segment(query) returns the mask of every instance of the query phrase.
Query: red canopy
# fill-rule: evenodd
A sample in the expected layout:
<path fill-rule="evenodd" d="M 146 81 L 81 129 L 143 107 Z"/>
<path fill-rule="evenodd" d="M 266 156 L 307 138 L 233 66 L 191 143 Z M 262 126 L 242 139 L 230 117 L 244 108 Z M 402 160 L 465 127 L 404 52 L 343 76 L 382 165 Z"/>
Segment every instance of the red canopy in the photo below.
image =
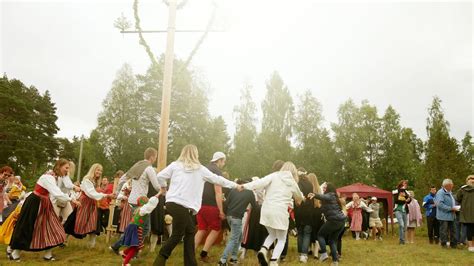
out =
<path fill-rule="evenodd" d="M 384 207 L 386 210 L 386 217 L 390 216 L 393 222 L 393 197 L 392 192 L 383 190 L 379 188 L 367 185 L 360 183 L 356 183 L 351 185 L 342 187 L 337 189 L 340 194 L 348 198 L 352 198 L 352 193 L 357 193 L 361 197 L 366 198 L 370 196 L 377 197 L 378 200 L 384 200 Z M 392 233 L 393 231 L 393 223 L 392 224 Z M 388 228 L 385 229 L 388 231 Z"/>

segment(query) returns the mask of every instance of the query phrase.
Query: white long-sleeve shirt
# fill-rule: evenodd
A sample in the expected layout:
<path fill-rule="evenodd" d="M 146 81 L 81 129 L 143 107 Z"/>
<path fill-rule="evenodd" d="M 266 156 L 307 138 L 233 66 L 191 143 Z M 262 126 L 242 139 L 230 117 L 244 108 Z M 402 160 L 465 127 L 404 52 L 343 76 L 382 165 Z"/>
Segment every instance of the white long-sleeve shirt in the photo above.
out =
<path fill-rule="evenodd" d="M 192 209 L 195 214 L 198 212 L 201 207 L 204 185 L 206 181 L 218 185 L 229 188 L 233 188 L 237 186 L 237 184 L 211 172 L 205 167 L 201 165 L 197 170 L 186 170 L 181 162 L 175 161 L 168 166 L 159 173 L 158 174 L 158 179 L 170 179 L 170 184 L 169 189 L 166 195 L 166 202 L 173 202 L 188 208 Z M 133 183 L 132 188 L 133 190 Z"/>
<path fill-rule="evenodd" d="M 154 197 L 151 197 L 147 203 L 141 207 L 140 206 L 139 215 L 142 216 L 143 216 L 151 213 L 156 207 L 159 202 L 159 200 L 158 198 L 153 196 Z"/>
<path fill-rule="evenodd" d="M 288 207 L 293 203 L 292 198 L 298 200 L 302 200 L 304 197 L 292 175 L 289 171 L 280 171 L 268 175 L 259 179 L 243 185 L 245 189 L 253 190 L 258 189 L 265 189 L 265 194 L 260 217 L 260 224 L 276 229 L 283 230 L 287 230 L 289 225 L 289 220 Z"/>
<path fill-rule="evenodd" d="M 98 192 L 96 190 L 93 183 L 89 180 L 87 179 L 83 179 L 80 186 L 82 191 L 90 198 L 96 200 L 100 200 L 106 196 L 106 194 Z"/>
<path fill-rule="evenodd" d="M 132 179 L 131 184 L 132 189 L 128 201 L 131 204 L 137 204 L 137 199 L 142 196 L 147 196 L 150 183 L 157 192 L 163 187 L 167 187 L 167 183 L 163 180 L 159 180 L 155 170 L 152 166 L 148 166 L 138 180 Z"/>
<path fill-rule="evenodd" d="M 57 200 L 67 201 L 71 201 L 71 198 L 67 195 L 63 193 L 57 185 L 56 178 L 48 174 L 44 174 L 46 175 L 43 175 L 38 179 L 37 184 L 44 188 L 44 189 L 48 190 L 51 199 L 52 198 L 53 198 Z"/>

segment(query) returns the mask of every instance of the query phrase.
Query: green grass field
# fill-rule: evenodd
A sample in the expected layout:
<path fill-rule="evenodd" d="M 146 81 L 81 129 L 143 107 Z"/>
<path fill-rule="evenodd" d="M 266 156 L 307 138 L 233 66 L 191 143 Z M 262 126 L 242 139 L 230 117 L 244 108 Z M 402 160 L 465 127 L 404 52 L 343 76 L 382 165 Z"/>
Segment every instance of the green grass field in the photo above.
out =
<path fill-rule="evenodd" d="M 399 245 L 397 236 L 385 236 L 383 241 L 364 240 L 354 241 L 348 232 L 343 239 L 343 255 L 339 265 L 474 265 L 474 253 L 469 253 L 466 248 L 454 250 L 450 249 L 442 249 L 438 246 L 428 244 L 424 227 L 418 230 L 415 244 Z M 45 262 L 42 258 L 43 253 L 22 252 L 21 263 L 8 261 L 4 252 L 6 245 L 0 245 L 2 252 L 0 259 L 0 265 L 115 265 L 121 265 L 121 258 L 108 250 L 105 240 L 105 236 L 99 236 L 96 248 L 90 249 L 86 248 L 87 240 L 70 239 L 67 248 L 57 248 L 52 252 L 58 260 L 54 262 Z M 290 236 L 290 248 L 288 256 L 285 262 L 280 263 L 280 265 L 304 265 L 298 262 L 298 257 L 295 238 Z M 132 265 L 151 265 L 160 246 L 157 246 L 156 252 L 151 255 L 147 245 L 138 260 L 132 261 Z M 183 265 L 182 246 L 178 245 L 167 265 Z M 245 261 L 239 265 L 258 265 L 254 252 L 250 250 Z M 224 247 L 218 246 L 213 248 L 210 255 L 216 262 Z M 320 263 L 316 260 L 311 258 L 306 265 L 330 265 L 330 260 L 324 263 Z M 217 265 L 213 263 L 204 265 Z"/>

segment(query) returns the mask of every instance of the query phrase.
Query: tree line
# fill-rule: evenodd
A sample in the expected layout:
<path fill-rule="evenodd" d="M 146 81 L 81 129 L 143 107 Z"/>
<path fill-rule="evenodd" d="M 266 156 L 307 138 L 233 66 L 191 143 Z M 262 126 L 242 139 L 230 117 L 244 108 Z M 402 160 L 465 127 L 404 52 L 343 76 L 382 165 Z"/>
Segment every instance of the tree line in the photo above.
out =
<path fill-rule="evenodd" d="M 272 73 L 266 83 L 266 94 L 261 104 L 261 120 L 259 125 L 257 104 L 251 97 L 252 86 L 244 85 L 241 91 L 240 102 L 234 108 L 236 132 L 230 139 L 223 117 L 211 117 L 208 108 L 208 87 L 199 74 L 185 67 L 183 61 L 176 59 L 172 87 L 168 156 L 169 161 L 175 160 L 183 146 L 188 143 L 196 144 L 200 151 L 200 158 L 203 163 L 207 163 L 215 151 L 223 151 L 228 155 L 227 170 L 232 178 L 246 178 L 268 174 L 275 159 L 294 161 L 296 165 L 305 167 L 307 171 L 316 173 L 321 181 L 331 181 L 339 186 L 360 182 L 386 189 L 393 188 L 400 179 L 408 179 L 418 190 L 425 191 L 428 185 L 439 185 L 443 178 L 452 178 L 456 184 L 463 184 L 466 176 L 474 172 L 474 147 L 471 134 L 467 131 L 463 139 L 457 140 L 450 135 L 450 126 L 444 115 L 441 98 L 435 97 L 427 110 L 426 130 L 428 138 L 425 142 L 415 135 L 412 129 L 401 125 L 400 116 L 391 105 L 380 116 L 376 106 L 365 100 L 359 103 L 349 99 L 339 106 L 337 113 L 338 120 L 329 127 L 324 127 L 323 106 L 309 89 L 294 100 L 280 75 L 276 72 Z M 104 166 L 105 174 L 110 175 L 118 169 L 127 169 L 137 160 L 141 158 L 146 147 L 157 147 L 159 127 L 164 58 L 162 57 L 143 74 L 135 74 L 127 63 L 119 70 L 98 116 L 98 125 L 84 140 L 83 159 L 81 173 L 85 173 L 92 163 L 99 162 Z M 9 80 L 5 75 L 1 80 L 0 105 L 0 165 L 9 164 L 32 180 L 55 158 L 60 156 L 78 162 L 80 140 L 79 136 L 72 139 L 55 138 L 58 128 L 56 124 L 56 109 L 47 90 L 42 96 L 35 87 L 27 87 L 18 80 Z"/>

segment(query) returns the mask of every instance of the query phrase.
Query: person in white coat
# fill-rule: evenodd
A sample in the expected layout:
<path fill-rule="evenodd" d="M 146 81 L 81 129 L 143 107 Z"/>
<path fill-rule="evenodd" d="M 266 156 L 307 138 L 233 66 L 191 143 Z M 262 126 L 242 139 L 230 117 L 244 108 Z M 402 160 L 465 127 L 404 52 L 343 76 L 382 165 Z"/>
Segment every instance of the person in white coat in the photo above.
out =
<path fill-rule="evenodd" d="M 264 188 L 266 192 L 261 211 L 260 224 L 266 227 L 269 234 L 264 243 L 257 256 L 260 264 L 265 266 L 269 264 L 268 255 L 268 249 L 277 239 L 277 241 L 270 260 L 270 265 L 278 265 L 278 260 L 284 248 L 289 225 L 289 218 L 288 207 L 292 202 L 294 197 L 296 204 L 300 204 L 304 197 L 297 184 L 298 180 L 297 170 L 295 166 L 292 162 L 286 162 L 282 167 L 280 171 L 268 175 L 260 179 L 243 185 L 238 189 L 247 189 L 251 190 Z"/>

